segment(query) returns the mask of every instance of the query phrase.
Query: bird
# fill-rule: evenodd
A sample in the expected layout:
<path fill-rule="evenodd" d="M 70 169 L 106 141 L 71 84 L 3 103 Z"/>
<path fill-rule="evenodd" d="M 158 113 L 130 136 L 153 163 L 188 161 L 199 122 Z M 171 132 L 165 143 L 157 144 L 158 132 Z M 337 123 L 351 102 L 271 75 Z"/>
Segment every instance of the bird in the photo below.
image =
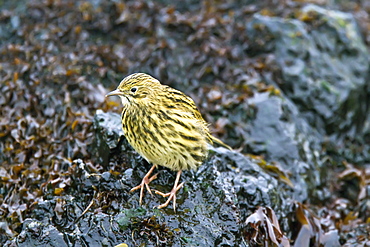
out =
<path fill-rule="evenodd" d="M 207 157 L 209 147 L 215 144 L 231 150 L 229 146 L 217 138 L 211 135 L 207 123 L 202 116 L 191 97 L 187 96 L 182 92 L 167 85 L 163 85 L 160 81 L 148 74 L 144 73 L 136 73 L 126 76 L 114 91 L 108 93 L 105 97 L 114 96 L 119 96 L 123 106 L 121 117 L 124 135 L 131 146 L 147 161 L 153 165 L 143 178 L 141 183 L 130 190 L 130 192 L 140 189 L 140 197 L 139 202 L 141 206 L 144 192 L 144 187 L 152 196 L 154 196 L 148 184 L 157 178 L 158 173 L 152 176 L 151 175 L 157 166 L 163 166 L 177 172 L 173 188 L 170 192 L 166 193 L 155 190 L 155 193 L 168 198 L 166 202 L 158 206 L 159 209 L 167 207 L 173 200 L 173 208 L 176 212 L 176 194 L 183 186 L 185 182 L 179 183 L 181 174 L 183 170 L 195 169 L 199 167 Z"/>

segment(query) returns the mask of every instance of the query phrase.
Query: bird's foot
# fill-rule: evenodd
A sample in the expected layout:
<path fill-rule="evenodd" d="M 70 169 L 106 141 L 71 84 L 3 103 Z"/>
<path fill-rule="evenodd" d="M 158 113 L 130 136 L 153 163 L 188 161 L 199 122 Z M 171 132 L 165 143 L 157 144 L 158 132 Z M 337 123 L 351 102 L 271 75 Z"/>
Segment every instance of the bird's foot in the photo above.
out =
<path fill-rule="evenodd" d="M 149 186 L 149 183 L 155 179 L 157 178 L 158 173 L 150 177 L 151 173 L 152 173 L 156 166 L 154 164 L 151 169 L 148 172 L 143 178 L 141 183 L 137 186 L 134 187 L 129 191 L 132 192 L 136 190 L 140 189 L 140 197 L 139 202 L 141 206 L 142 204 L 142 200 L 144 192 L 144 187 L 146 188 L 149 193 L 153 196 L 153 195 Z"/>
<path fill-rule="evenodd" d="M 171 191 L 172 192 L 167 193 L 163 193 L 159 191 L 155 191 L 155 193 L 160 195 L 164 197 L 168 197 L 167 201 L 164 203 L 158 206 L 159 209 L 167 207 L 171 201 L 172 199 L 173 201 L 173 208 L 175 212 L 176 210 L 176 195 L 177 191 L 183 187 L 184 183 L 184 182 L 177 186 L 175 183 L 175 185 Z"/>

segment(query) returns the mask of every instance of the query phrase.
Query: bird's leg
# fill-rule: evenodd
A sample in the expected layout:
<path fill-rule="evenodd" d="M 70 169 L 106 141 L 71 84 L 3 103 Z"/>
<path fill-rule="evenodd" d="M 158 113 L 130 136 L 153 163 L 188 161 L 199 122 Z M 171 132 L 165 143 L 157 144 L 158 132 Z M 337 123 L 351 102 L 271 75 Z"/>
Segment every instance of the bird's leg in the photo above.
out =
<path fill-rule="evenodd" d="M 155 179 L 156 179 L 158 174 L 156 174 L 151 177 L 150 176 L 152 172 L 153 172 L 156 167 L 156 165 L 153 165 L 146 175 L 143 178 L 141 184 L 140 184 L 137 186 L 134 187 L 129 191 L 132 192 L 136 190 L 140 189 L 140 198 L 139 202 L 141 206 L 142 202 L 142 200 L 144 192 L 144 186 L 145 186 L 148 192 L 152 195 L 153 195 L 149 186 L 149 183 Z"/>
<path fill-rule="evenodd" d="M 159 191 L 155 191 L 155 193 L 160 195 L 164 197 L 169 197 L 167 201 L 165 203 L 158 206 L 159 209 L 166 207 L 167 207 L 171 200 L 173 200 L 173 208 L 175 212 L 176 210 L 176 194 L 179 189 L 181 189 L 184 183 L 183 181 L 179 186 L 178 184 L 182 171 L 180 171 L 182 170 L 178 171 L 174 185 L 171 191 L 172 192 L 167 193 L 163 193 Z"/>

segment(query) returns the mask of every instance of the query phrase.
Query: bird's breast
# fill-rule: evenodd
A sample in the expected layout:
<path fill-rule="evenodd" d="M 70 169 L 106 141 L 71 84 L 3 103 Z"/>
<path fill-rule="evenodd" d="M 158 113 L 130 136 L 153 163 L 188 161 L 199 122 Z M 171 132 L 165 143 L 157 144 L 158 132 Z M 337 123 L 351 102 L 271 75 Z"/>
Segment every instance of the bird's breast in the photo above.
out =
<path fill-rule="evenodd" d="M 203 122 L 198 119 L 192 117 L 188 114 L 181 114 L 177 111 L 151 109 L 147 107 L 143 109 L 133 109 L 127 108 L 122 114 L 122 123 L 123 130 L 128 141 L 135 150 L 149 162 L 167 167 L 173 170 L 194 169 L 201 165 L 203 161 L 206 157 L 208 152 L 207 143 L 207 131 L 204 129 Z"/>

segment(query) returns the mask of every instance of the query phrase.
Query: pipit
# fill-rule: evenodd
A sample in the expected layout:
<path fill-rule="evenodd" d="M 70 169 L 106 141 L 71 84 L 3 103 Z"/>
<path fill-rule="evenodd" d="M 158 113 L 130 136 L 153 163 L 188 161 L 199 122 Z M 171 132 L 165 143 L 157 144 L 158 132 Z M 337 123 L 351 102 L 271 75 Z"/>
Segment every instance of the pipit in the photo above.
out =
<path fill-rule="evenodd" d="M 150 176 L 158 164 L 177 172 L 175 182 L 172 190 L 168 193 L 163 193 L 159 191 L 154 192 L 169 199 L 157 208 L 165 208 L 173 199 L 173 208 L 176 209 L 176 193 L 182 187 L 184 183 L 179 183 L 182 170 L 195 169 L 200 166 L 207 156 L 209 145 L 215 144 L 231 149 L 220 140 L 210 134 L 208 125 L 199 112 L 193 100 L 182 92 L 162 84 L 156 79 L 149 75 L 144 73 L 135 73 L 124 78 L 116 89 L 105 96 L 119 96 L 123 105 L 123 109 L 121 117 L 124 134 L 131 146 L 145 159 L 153 165 L 149 171 L 144 177 L 139 185 L 131 189 L 130 192 L 140 189 L 140 204 L 141 206 L 145 187 L 151 195 L 152 194 L 149 183 L 155 179 L 158 175 Z"/>

